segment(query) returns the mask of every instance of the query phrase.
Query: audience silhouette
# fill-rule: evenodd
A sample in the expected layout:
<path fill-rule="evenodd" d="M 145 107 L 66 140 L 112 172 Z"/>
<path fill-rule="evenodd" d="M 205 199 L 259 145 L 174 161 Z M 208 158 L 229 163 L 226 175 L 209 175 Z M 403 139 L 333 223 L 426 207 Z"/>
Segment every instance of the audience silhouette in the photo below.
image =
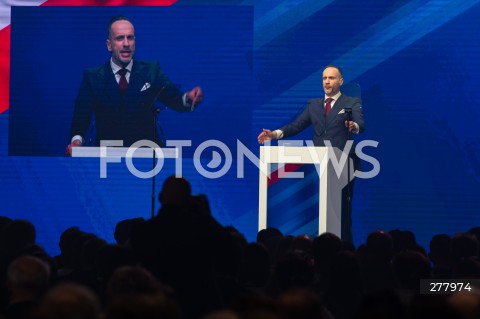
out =
<path fill-rule="evenodd" d="M 408 230 L 372 231 L 358 248 L 328 232 L 314 238 L 284 234 L 279 229 L 269 228 L 259 231 L 255 242 L 249 242 L 234 226 L 222 226 L 213 216 L 206 195 L 193 195 L 187 179 L 172 176 L 166 180 L 159 195 L 161 207 L 152 219 L 137 217 L 119 221 L 114 232 L 115 244 L 73 226 L 65 230 L 59 238 L 60 255 L 51 257 L 36 242 L 36 228 L 30 221 L 0 217 L 0 267 L 3 283 L 0 287 L 0 319 L 146 319 L 153 318 L 180 319 L 201 318 L 212 319 L 353 319 L 480 318 L 480 294 L 477 289 L 480 276 L 479 241 L 480 226 L 454 235 L 439 234 L 432 237 L 428 252 L 416 242 L 414 233 Z M 420 282 L 425 279 L 437 282 L 452 280 L 469 282 L 473 290 L 439 295 L 420 294 Z"/>

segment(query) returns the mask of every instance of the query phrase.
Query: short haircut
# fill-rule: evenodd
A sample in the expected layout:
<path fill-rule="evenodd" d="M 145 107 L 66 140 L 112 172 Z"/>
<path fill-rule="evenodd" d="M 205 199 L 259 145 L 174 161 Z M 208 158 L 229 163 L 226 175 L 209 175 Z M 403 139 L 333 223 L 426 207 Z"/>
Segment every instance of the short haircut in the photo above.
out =
<path fill-rule="evenodd" d="M 337 69 L 340 74 L 341 78 L 343 78 L 343 73 L 340 67 L 339 67 L 335 65 L 327 65 L 324 69 L 324 70 L 328 68 L 333 68 Z"/>
<path fill-rule="evenodd" d="M 110 19 L 107 28 L 107 39 L 110 35 L 110 31 L 112 24 L 118 21 L 124 20 L 129 22 L 133 24 L 129 18 L 125 16 L 119 15 L 117 16 L 115 16 Z"/>

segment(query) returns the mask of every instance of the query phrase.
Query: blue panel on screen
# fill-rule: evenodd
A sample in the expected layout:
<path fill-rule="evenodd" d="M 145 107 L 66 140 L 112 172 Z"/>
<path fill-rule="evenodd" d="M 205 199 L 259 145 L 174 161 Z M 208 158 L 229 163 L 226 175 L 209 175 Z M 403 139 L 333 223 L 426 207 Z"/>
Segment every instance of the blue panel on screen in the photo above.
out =
<path fill-rule="evenodd" d="M 107 7 L 103 8 L 12 8 L 11 103 L 9 114 L 0 114 L 0 192 L 3 214 L 16 218 L 29 218 L 38 225 L 39 241 L 55 251 L 60 231 L 75 224 L 110 239 L 113 224 L 131 213 L 149 216 L 150 191 L 147 183 L 132 181 L 132 188 L 121 189 L 98 179 L 98 163 L 81 162 L 82 172 L 67 158 L 34 158 L 26 155 L 62 156 L 67 141 L 73 103 L 84 68 L 102 64 L 109 58 L 105 46 L 105 22 L 113 14 L 129 14 L 137 27 L 137 54 L 143 60 L 158 60 L 169 76 L 184 89 L 200 84 L 205 90 L 205 103 L 193 114 L 181 114 L 167 110 L 161 112 L 160 121 L 168 139 L 193 139 L 195 146 L 209 138 L 221 139 L 232 151 L 237 137 L 256 155 L 258 151 L 256 138 L 262 128 L 275 129 L 290 121 L 310 99 L 323 96 L 321 73 L 326 65 L 334 63 L 343 68 L 345 81 L 361 84 L 367 131 L 356 137 L 357 142 L 370 139 L 379 142 L 378 148 L 364 148 L 365 153 L 376 158 L 381 164 L 380 174 L 371 180 L 356 179 L 352 218 L 356 245 L 364 242 L 369 232 L 379 229 L 411 229 L 425 248 L 434 233 L 452 234 L 480 225 L 480 140 L 474 120 L 480 117 L 480 32 L 480 2 L 476 0 L 347 0 L 343 1 L 313 0 L 283 1 L 179 1 L 188 4 L 211 4 L 203 7 L 176 6 L 172 8 Z M 227 175 L 213 181 L 198 174 L 191 160 L 185 163 L 185 176 L 191 179 L 195 193 L 208 193 L 216 217 L 224 224 L 233 224 L 253 240 L 258 223 L 258 169 L 248 162 L 243 180 L 235 177 L 235 161 Z M 298 231 L 296 216 L 284 215 L 278 222 L 268 219 L 269 225 L 277 225 L 288 233 Z M 129 180 L 124 165 L 112 164 L 116 178 Z M 157 191 L 162 183 L 163 176 L 158 178 Z M 365 162 L 363 169 L 370 170 L 372 166 Z M 299 138 L 311 138 L 311 131 Z M 172 168 L 165 167 L 165 174 L 172 173 Z M 240 4 L 226 8 L 220 4 Z M 111 211 L 106 214 L 98 214 L 103 209 Z M 306 220 L 314 223 L 312 215 Z"/>

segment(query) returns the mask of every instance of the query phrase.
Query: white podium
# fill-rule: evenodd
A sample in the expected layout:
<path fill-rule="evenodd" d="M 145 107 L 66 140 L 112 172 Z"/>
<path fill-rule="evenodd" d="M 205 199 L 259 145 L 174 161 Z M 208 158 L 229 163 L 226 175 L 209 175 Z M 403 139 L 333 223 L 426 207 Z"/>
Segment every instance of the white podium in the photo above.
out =
<path fill-rule="evenodd" d="M 268 146 L 260 147 L 259 206 L 259 222 L 258 227 L 259 231 L 267 227 L 267 206 L 268 180 L 270 173 L 269 165 L 273 163 L 284 164 L 318 164 L 317 169 L 319 180 L 320 190 L 318 207 L 319 217 L 319 234 L 329 232 L 341 237 L 341 219 L 342 197 L 342 190 L 347 184 L 348 167 L 347 166 L 348 155 L 341 152 L 338 148 L 322 147 Z M 354 173 L 353 164 L 350 160 L 350 179 L 353 179 Z"/>
<path fill-rule="evenodd" d="M 129 154 L 133 158 L 153 158 L 154 148 L 138 148 L 116 147 L 106 146 L 108 147 L 72 147 L 72 157 L 91 157 L 95 158 L 104 157 L 116 157 L 125 158 Z M 160 157 L 165 158 L 178 158 L 178 148 L 158 148 L 157 154 L 155 156 L 156 158 Z M 102 155 L 102 148 L 105 148 L 104 153 Z"/>

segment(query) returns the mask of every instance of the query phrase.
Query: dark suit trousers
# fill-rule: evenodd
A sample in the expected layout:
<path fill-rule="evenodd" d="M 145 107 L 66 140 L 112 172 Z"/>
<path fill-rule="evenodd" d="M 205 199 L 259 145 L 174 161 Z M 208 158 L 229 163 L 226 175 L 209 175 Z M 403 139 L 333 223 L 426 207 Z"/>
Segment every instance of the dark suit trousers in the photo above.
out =
<path fill-rule="evenodd" d="M 341 239 L 353 243 L 352 217 L 352 208 L 354 184 L 354 179 L 342 189 L 342 205 L 341 216 L 342 220 L 341 225 Z M 354 153 L 350 153 L 350 157 L 353 161 L 353 170 L 360 170 L 361 166 L 359 157 Z M 351 196 L 348 196 L 349 192 Z M 350 201 L 348 198 L 350 197 Z"/>

